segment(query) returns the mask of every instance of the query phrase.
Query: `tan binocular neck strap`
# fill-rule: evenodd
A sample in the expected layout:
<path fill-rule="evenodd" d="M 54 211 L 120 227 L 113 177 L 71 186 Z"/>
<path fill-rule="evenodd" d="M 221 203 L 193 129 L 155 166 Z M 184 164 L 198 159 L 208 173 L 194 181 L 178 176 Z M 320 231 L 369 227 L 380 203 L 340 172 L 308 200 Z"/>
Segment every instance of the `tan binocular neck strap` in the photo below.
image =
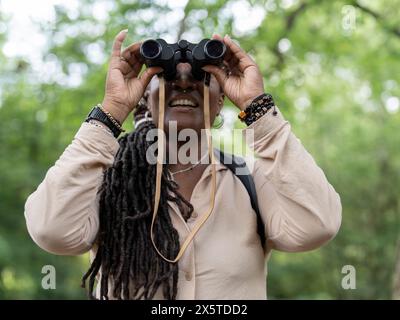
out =
<path fill-rule="evenodd" d="M 160 252 L 155 243 L 154 239 L 153 230 L 158 211 L 161 191 L 161 182 L 163 166 L 164 144 L 165 146 L 164 126 L 165 98 L 165 80 L 163 76 L 159 76 L 159 106 L 158 129 L 158 150 L 156 170 L 156 187 L 154 208 L 150 232 L 151 241 L 157 253 L 165 260 L 171 263 L 176 263 L 182 256 L 192 240 L 201 227 L 206 221 L 214 209 L 216 186 L 216 170 L 212 144 L 210 116 L 209 93 L 209 79 L 210 75 L 206 73 L 204 85 L 204 117 L 207 141 L 209 156 L 211 163 L 211 193 L 210 206 L 207 213 L 203 215 L 199 221 L 194 227 L 189 234 L 182 245 L 176 257 L 172 260 L 167 258 Z"/>

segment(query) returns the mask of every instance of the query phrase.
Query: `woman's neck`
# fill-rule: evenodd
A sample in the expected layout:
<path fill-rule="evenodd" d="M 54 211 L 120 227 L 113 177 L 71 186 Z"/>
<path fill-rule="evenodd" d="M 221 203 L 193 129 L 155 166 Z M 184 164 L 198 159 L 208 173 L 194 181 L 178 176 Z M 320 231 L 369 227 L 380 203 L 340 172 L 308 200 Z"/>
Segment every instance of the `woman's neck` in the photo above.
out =
<path fill-rule="evenodd" d="M 180 141 L 177 139 L 172 140 L 167 137 L 167 159 L 168 167 L 171 172 L 175 172 L 196 165 L 205 164 L 209 164 L 208 149 L 207 140 L 205 132 L 201 132 L 203 133 L 196 135 L 192 135 L 184 141 Z"/>

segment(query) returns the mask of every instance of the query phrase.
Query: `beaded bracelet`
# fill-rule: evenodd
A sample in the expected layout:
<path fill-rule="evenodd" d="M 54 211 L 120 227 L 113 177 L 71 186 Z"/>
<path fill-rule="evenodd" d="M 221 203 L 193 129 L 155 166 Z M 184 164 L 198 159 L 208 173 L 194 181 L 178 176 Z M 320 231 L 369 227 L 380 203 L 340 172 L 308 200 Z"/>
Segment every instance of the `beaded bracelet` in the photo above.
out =
<path fill-rule="evenodd" d="M 101 122 L 91 119 L 93 120 L 89 120 L 88 123 L 92 125 L 100 128 L 109 134 L 114 137 L 114 135 L 112 131 L 107 127 L 103 124 L 104 125 L 100 124 Z"/>
<path fill-rule="evenodd" d="M 276 107 L 272 97 L 270 94 L 264 93 L 254 99 L 247 108 L 239 113 L 238 117 L 241 121 L 246 123 L 247 126 L 251 124 L 260 118 L 265 114 L 272 108 L 274 108 L 273 116 L 277 116 L 277 112 L 275 108 Z"/>
<path fill-rule="evenodd" d="M 116 120 L 108 111 L 104 110 L 103 106 L 100 104 L 99 104 L 96 106 L 100 108 L 100 110 L 101 110 L 105 113 L 110 120 L 121 132 L 125 132 L 125 130 L 121 127 L 123 126 L 119 123 L 120 122 Z"/>

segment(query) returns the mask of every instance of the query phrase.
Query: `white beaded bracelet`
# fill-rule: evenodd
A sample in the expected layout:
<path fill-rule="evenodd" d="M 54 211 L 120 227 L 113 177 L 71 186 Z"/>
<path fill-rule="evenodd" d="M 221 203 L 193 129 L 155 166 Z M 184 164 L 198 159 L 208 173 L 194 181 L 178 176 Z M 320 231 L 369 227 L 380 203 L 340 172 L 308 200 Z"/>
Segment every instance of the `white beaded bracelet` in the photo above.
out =
<path fill-rule="evenodd" d="M 112 131 L 107 127 L 105 125 L 101 125 L 99 121 L 93 120 L 89 120 L 88 123 L 94 126 L 101 128 L 109 134 L 114 137 L 114 135 Z"/>

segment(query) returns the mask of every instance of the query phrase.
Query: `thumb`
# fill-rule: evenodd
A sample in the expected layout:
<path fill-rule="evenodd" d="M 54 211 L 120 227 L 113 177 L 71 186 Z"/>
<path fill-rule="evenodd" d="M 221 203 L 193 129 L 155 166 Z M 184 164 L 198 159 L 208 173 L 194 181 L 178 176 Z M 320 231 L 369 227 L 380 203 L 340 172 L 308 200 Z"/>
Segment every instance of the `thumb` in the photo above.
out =
<path fill-rule="evenodd" d="M 146 88 L 152 78 L 155 74 L 159 73 L 164 70 L 163 69 L 162 67 L 148 67 L 139 78 L 143 86 L 143 88 Z"/>
<path fill-rule="evenodd" d="M 218 67 L 214 65 L 207 65 L 202 68 L 203 70 L 212 74 L 215 76 L 221 87 L 223 87 L 223 85 L 227 77 L 225 71 Z"/>
<path fill-rule="evenodd" d="M 218 34 L 215 33 L 212 35 L 212 39 L 216 39 L 219 40 L 223 42 L 223 37 L 222 37 Z"/>

